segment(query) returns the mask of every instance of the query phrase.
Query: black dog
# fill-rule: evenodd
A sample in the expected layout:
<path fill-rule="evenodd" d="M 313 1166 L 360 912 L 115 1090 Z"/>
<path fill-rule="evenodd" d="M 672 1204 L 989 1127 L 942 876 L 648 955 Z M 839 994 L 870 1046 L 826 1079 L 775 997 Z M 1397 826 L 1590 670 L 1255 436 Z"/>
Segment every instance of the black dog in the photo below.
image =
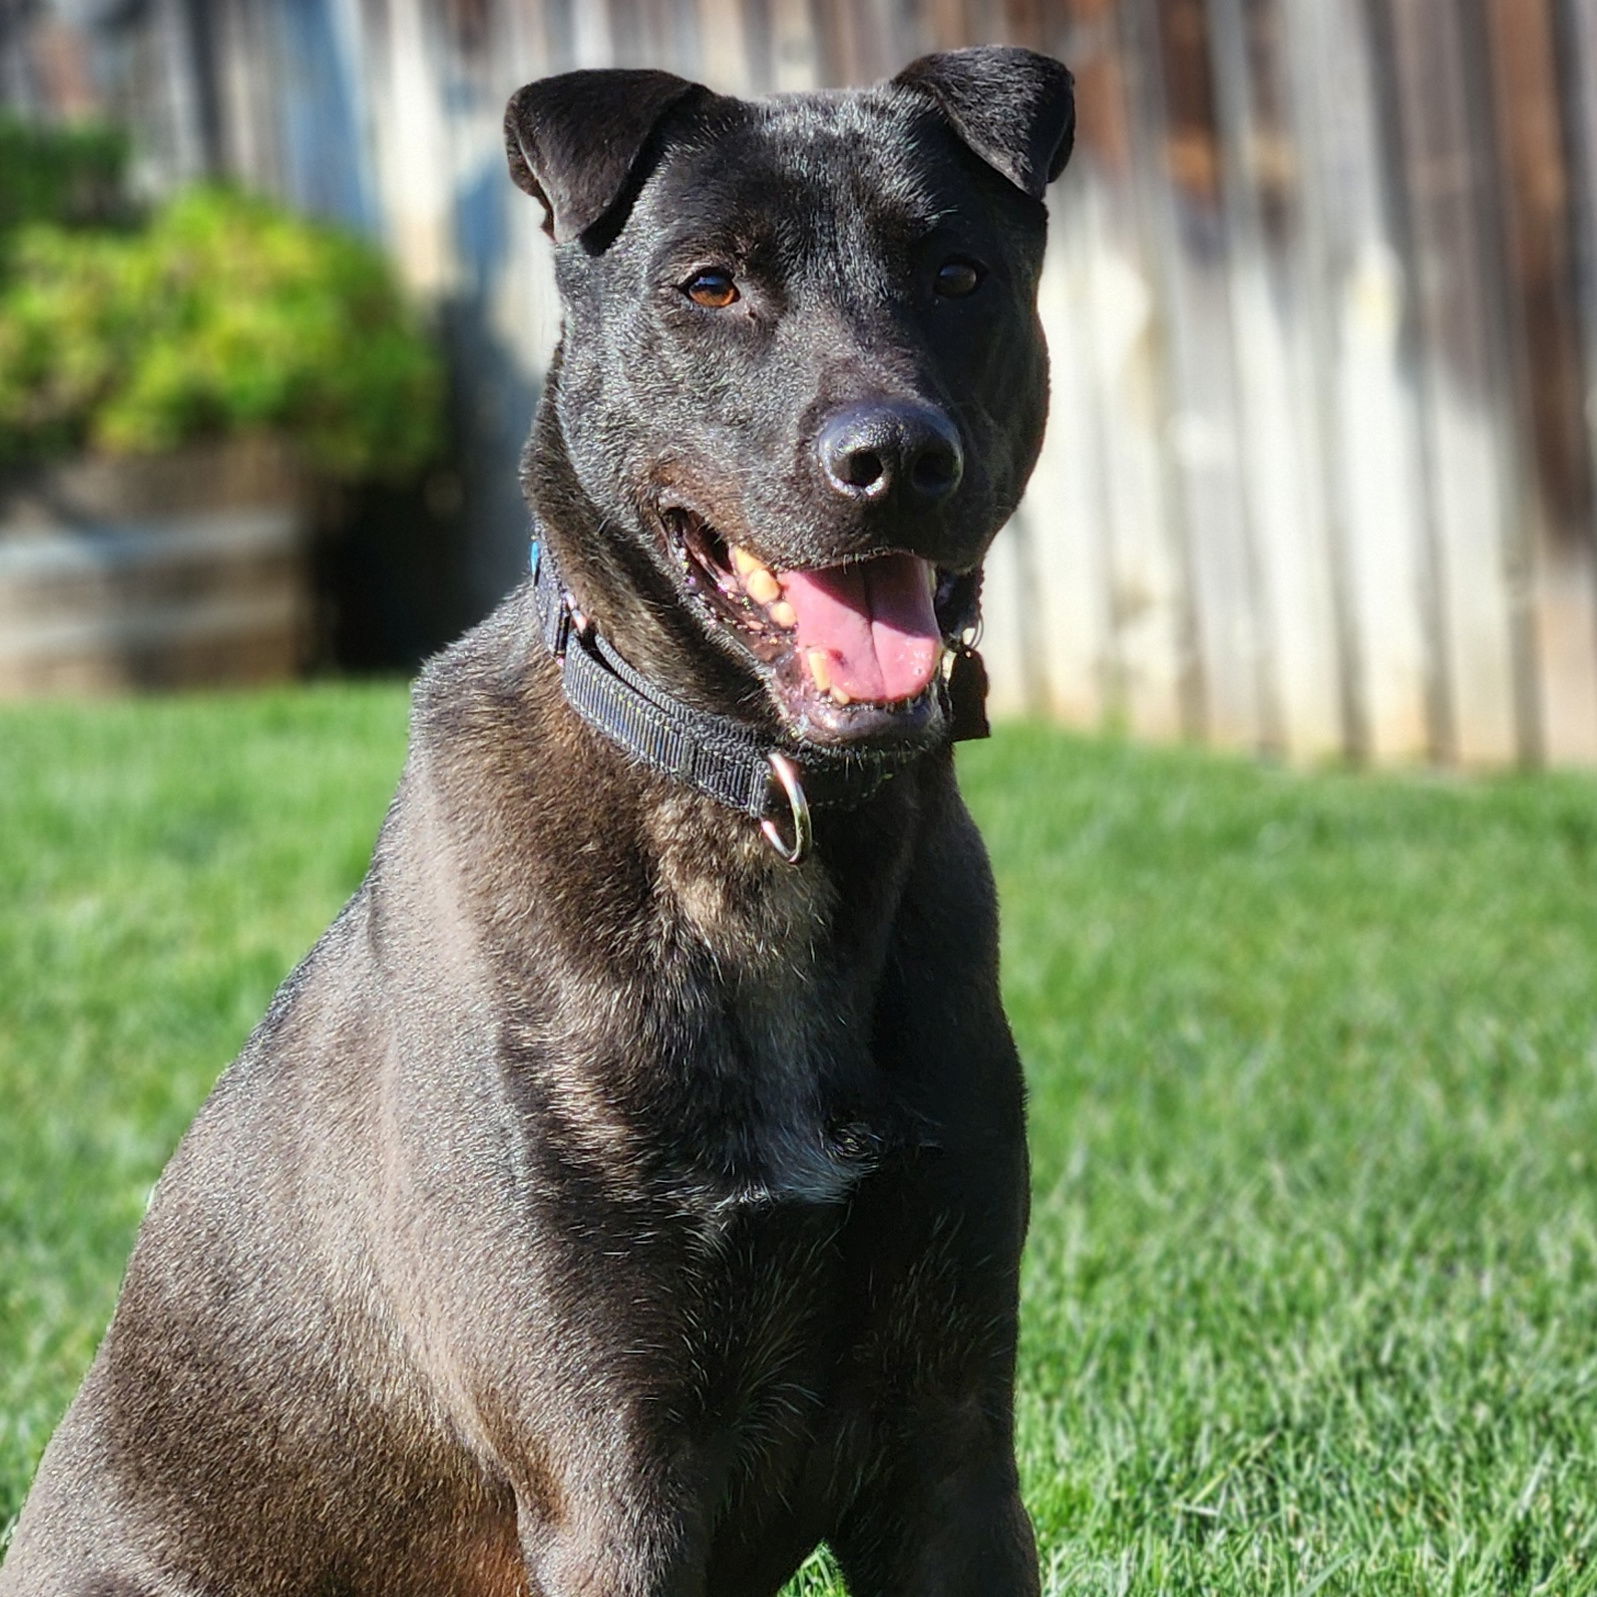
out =
<path fill-rule="evenodd" d="M 1012 1450 L 1017 1268 L 1027 1208 L 1021 1077 L 998 997 L 994 899 L 982 847 L 955 789 L 949 738 L 980 715 L 972 659 L 960 646 L 986 545 L 1017 503 L 1041 442 L 1046 374 L 1034 300 L 1046 229 L 1043 190 L 1067 158 L 1073 122 L 1069 75 L 1031 52 L 994 48 L 927 57 L 876 89 L 742 103 L 657 72 L 572 73 L 522 90 L 507 119 L 512 175 L 547 207 L 566 312 L 564 339 L 525 461 L 540 537 L 537 576 L 421 679 L 408 764 L 364 885 L 280 995 L 176 1154 L 153 1199 L 106 1342 L 45 1458 L 0 1581 L 5 1597 L 380 1593 L 723 1597 L 773 1593 L 823 1537 L 858 1594 L 1032 1594 L 1038 1571 Z"/>

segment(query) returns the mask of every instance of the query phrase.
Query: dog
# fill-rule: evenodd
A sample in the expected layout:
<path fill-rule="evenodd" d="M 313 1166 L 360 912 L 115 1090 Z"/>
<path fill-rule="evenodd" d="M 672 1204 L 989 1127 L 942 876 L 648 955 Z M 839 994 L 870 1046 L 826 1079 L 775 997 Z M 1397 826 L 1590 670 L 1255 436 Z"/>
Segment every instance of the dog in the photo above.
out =
<path fill-rule="evenodd" d="M 418 679 L 407 763 L 362 886 L 279 994 L 179 1146 L 150 1201 L 107 1338 L 44 1457 L 0 1576 L 3 1597 L 210 1597 L 215 1594 L 741 1597 L 774 1593 L 824 1540 L 856 1595 L 1024 1597 L 1040 1585 L 1012 1444 L 1019 1263 L 1028 1207 L 1022 1075 L 998 995 L 995 895 L 983 847 L 955 787 L 951 741 L 982 729 L 979 665 L 968 644 L 982 559 L 1036 463 L 1046 411 L 1046 361 L 1034 303 L 1046 233 L 1045 188 L 1068 159 L 1075 119 L 1068 72 L 1031 51 L 994 47 L 929 55 L 872 89 L 738 101 L 660 71 L 576 71 L 518 92 L 506 118 L 511 177 L 543 206 L 564 307 L 564 328 L 522 466 L 537 541 L 532 577 Z"/>

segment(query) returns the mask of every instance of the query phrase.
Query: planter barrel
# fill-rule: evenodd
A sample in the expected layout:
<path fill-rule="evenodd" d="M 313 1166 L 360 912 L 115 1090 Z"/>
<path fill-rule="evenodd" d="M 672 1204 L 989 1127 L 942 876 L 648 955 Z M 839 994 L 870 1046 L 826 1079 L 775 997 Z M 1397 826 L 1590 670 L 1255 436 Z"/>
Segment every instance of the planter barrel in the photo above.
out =
<path fill-rule="evenodd" d="M 284 451 L 253 442 L 189 450 L 166 456 L 113 461 L 85 459 L 0 484 L 0 698 L 258 683 L 292 677 L 304 663 L 311 631 L 307 496 Z"/>

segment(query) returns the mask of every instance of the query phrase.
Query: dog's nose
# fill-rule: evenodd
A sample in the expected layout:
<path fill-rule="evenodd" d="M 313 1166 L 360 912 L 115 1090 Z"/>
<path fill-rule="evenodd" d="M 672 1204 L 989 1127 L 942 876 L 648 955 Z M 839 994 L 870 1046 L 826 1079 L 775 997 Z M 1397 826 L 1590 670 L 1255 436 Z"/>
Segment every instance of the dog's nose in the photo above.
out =
<path fill-rule="evenodd" d="M 837 411 L 823 424 L 818 437 L 819 460 L 830 487 L 848 499 L 874 501 L 893 497 L 927 507 L 945 499 L 956 489 L 963 473 L 963 455 L 958 433 L 945 415 L 931 406 L 906 401 L 853 406 Z"/>

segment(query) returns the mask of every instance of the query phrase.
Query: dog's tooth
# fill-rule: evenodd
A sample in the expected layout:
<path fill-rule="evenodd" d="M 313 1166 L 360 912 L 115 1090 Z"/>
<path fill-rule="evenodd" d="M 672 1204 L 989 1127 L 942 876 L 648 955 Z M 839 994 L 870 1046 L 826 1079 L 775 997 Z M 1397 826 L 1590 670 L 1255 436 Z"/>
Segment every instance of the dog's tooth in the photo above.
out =
<path fill-rule="evenodd" d="M 780 627 L 791 630 L 796 624 L 797 616 L 793 605 L 784 599 L 768 605 L 768 614 L 771 620 Z"/>
<path fill-rule="evenodd" d="M 834 704 L 844 708 L 852 702 L 851 697 L 844 689 L 834 683 L 829 690 L 830 696 Z"/>
<path fill-rule="evenodd" d="M 749 595 L 758 603 L 764 605 L 776 600 L 780 597 L 781 589 L 777 578 L 764 566 L 757 564 L 744 575 L 744 586 Z"/>
<path fill-rule="evenodd" d="M 825 694 L 831 690 L 830 664 L 827 652 L 821 649 L 813 649 L 808 652 L 807 657 L 811 675 L 819 691 Z"/>
<path fill-rule="evenodd" d="M 732 545 L 730 551 L 731 562 L 735 571 L 741 576 L 745 576 L 751 571 L 759 567 L 760 563 L 756 556 L 740 546 Z"/>

